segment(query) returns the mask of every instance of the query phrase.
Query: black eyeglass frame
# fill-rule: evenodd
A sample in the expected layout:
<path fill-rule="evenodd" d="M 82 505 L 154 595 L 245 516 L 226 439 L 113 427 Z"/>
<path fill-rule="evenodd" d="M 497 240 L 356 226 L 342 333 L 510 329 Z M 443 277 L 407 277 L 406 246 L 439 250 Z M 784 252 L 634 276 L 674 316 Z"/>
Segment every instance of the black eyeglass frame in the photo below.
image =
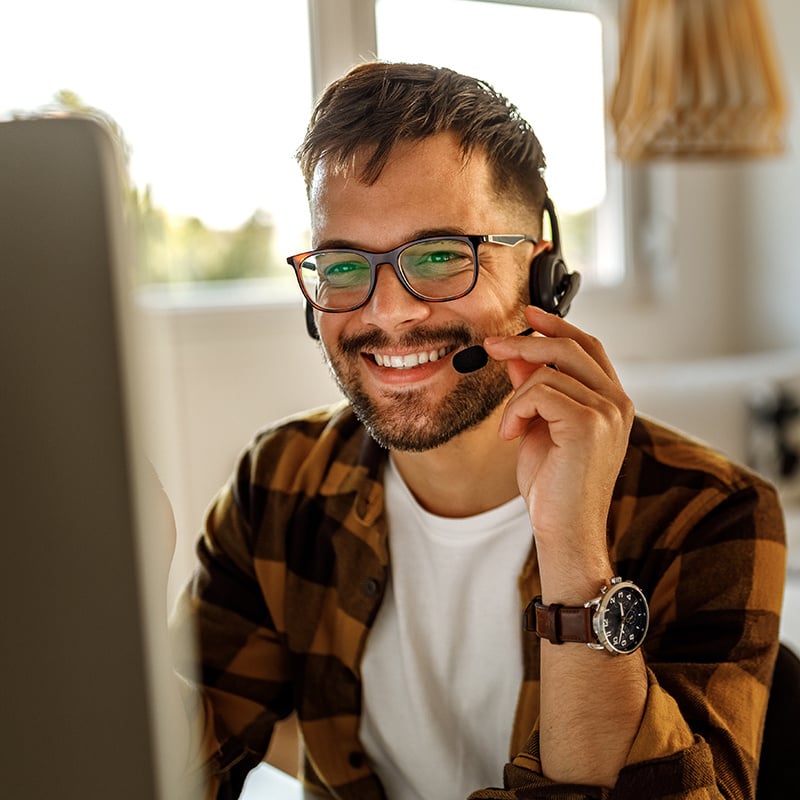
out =
<path fill-rule="evenodd" d="M 479 267 L 478 248 L 480 244 L 489 243 L 513 247 L 524 241 L 529 241 L 536 245 L 538 240 L 525 234 L 496 234 L 468 235 L 444 234 L 439 236 L 427 237 L 407 242 L 389 251 L 383 252 L 366 251 L 355 248 L 324 248 L 308 251 L 287 257 L 287 264 L 293 268 L 300 288 L 307 301 L 316 309 L 324 313 L 347 313 L 357 310 L 367 304 L 372 296 L 377 282 L 377 268 L 383 264 L 390 264 L 400 282 L 409 293 L 416 298 L 426 302 L 448 302 L 462 298 L 473 290 L 477 282 Z M 468 288 L 458 294 L 441 298 L 431 298 L 417 292 L 410 284 L 399 264 L 400 255 L 409 247 L 444 240 L 452 240 L 468 243 L 471 247 L 473 254 L 473 276 Z M 310 257 L 324 253 L 344 253 L 360 255 L 368 262 L 370 269 L 370 284 L 365 297 L 357 304 L 343 308 L 328 308 L 318 305 L 315 299 L 310 296 L 304 283 L 301 272 L 304 264 Z"/>

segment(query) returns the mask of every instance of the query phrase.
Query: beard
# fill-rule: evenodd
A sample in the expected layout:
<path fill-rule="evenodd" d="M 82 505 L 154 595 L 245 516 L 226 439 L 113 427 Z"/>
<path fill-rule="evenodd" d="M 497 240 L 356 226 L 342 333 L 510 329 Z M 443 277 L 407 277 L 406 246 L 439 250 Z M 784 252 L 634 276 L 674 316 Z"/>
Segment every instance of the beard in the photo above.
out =
<path fill-rule="evenodd" d="M 477 337 L 465 324 L 453 323 L 444 326 L 416 328 L 398 341 L 393 341 L 380 330 L 343 337 L 333 355 L 323 347 L 326 362 L 337 384 L 350 403 L 357 417 L 380 446 L 391 450 L 420 452 L 438 447 L 485 420 L 510 394 L 512 387 L 504 365 L 490 359 L 485 367 L 461 377 L 457 385 L 442 398 L 432 398 L 426 389 L 384 390 L 379 397 L 371 397 L 365 390 L 358 373 L 363 351 L 389 349 L 391 345 L 412 349 L 433 349 L 445 340 L 458 346 L 468 346 L 475 343 Z"/>

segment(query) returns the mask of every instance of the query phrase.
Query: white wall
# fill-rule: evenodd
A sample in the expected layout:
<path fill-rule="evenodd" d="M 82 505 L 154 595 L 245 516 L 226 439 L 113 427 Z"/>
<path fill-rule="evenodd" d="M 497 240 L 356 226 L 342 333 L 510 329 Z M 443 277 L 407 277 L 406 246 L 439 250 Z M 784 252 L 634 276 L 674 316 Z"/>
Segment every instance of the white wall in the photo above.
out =
<path fill-rule="evenodd" d="M 800 4 L 795 0 L 767 0 L 765 5 L 771 18 L 791 107 L 787 157 L 741 168 L 738 191 L 742 206 L 740 238 L 741 252 L 739 257 L 745 266 L 743 278 L 743 322 L 750 342 L 757 350 L 800 342 L 800 197 L 800 45 Z"/>
<path fill-rule="evenodd" d="M 796 345 L 800 340 L 800 259 L 796 233 L 800 228 L 800 47 L 800 4 L 793 0 L 764 0 L 764 10 L 777 47 L 790 107 L 786 154 L 755 161 L 686 164 L 648 168 L 650 191 L 643 201 L 650 206 L 652 228 L 631 231 L 635 244 L 659 249 L 653 274 L 654 290 L 632 305 L 627 297 L 581 297 L 575 304 L 574 319 L 601 337 L 614 357 L 628 359 L 700 357 Z M 635 169 L 633 181 L 641 180 L 641 170 Z"/>
<path fill-rule="evenodd" d="M 299 410 L 339 399 L 338 391 L 323 364 L 316 345 L 305 333 L 302 308 L 298 301 L 276 304 L 238 303 L 223 292 L 216 307 L 205 298 L 205 307 L 168 309 L 150 308 L 144 311 L 145 349 L 150 367 L 150 440 L 147 447 L 173 505 L 179 537 L 170 585 L 171 599 L 191 569 L 193 545 L 208 503 L 229 475 L 237 456 L 256 431 L 268 423 Z"/>
<path fill-rule="evenodd" d="M 648 229 L 631 231 L 638 248 L 650 251 L 648 279 L 625 291 L 581 293 L 570 319 L 601 337 L 613 358 L 627 362 L 700 358 L 800 344 L 800 196 L 800 47 L 800 4 L 793 0 L 768 0 L 765 5 L 778 45 L 791 106 L 787 154 L 760 162 L 668 165 L 631 170 L 631 182 L 646 184 L 646 191 L 637 195 L 650 209 Z M 257 428 L 286 414 L 336 399 L 337 393 L 312 341 L 305 335 L 300 302 L 234 292 L 233 298 L 202 296 L 199 308 L 180 302 L 147 311 L 147 351 L 151 365 L 153 413 L 151 453 L 175 507 L 179 533 L 179 548 L 174 571 L 173 592 L 188 571 L 192 546 L 207 503 L 230 471 L 237 453 Z"/>
<path fill-rule="evenodd" d="M 797 310 L 800 293 L 800 265 L 791 232 L 800 224 L 800 129 L 796 112 L 792 118 L 790 148 L 785 155 L 757 163 L 660 166 L 650 168 L 655 189 L 674 195 L 674 206 L 656 209 L 656 230 L 642 233 L 646 240 L 655 239 L 663 248 L 649 276 L 652 286 L 642 288 L 639 298 L 615 292 L 595 295 L 584 293 L 574 304 L 573 320 L 597 334 L 615 357 L 625 360 L 695 358 L 791 346 L 800 340 L 800 315 Z"/>
<path fill-rule="evenodd" d="M 663 165 L 629 168 L 635 183 L 646 184 L 634 197 L 648 207 L 633 217 L 629 251 L 638 277 L 628 288 L 583 292 L 573 304 L 570 320 L 600 337 L 614 360 L 674 359 L 688 356 L 703 357 L 746 350 L 736 318 L 738 275 L 747 267 L 736 255 L 736 204 L 739 166 L 724 164 Z M 564 252 L 568 260 L 568 242 Z"/>

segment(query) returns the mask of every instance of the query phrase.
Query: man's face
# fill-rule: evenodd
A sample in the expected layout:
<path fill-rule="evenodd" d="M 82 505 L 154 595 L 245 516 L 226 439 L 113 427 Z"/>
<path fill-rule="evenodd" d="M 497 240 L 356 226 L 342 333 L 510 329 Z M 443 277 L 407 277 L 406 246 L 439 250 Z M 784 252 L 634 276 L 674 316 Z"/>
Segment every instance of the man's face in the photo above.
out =
<path fill-rule="evenodd" d="M 472 292 L 459 300 L 433 304 L 415 298 L 403 287 L 390 265 L 380 265 L 374 293 L 366 305 L 347 314 L 316 313 L 324 354 L 337 382 L 371 435 L 388 449 L 420 451 L 436 447 L 485 420 L 507 397 L 511 389 L 504 366 L 490 360 L 487 367 L 464 376 L 452 368 L 452 352 L 491 335 L 512 334 L 527 326 L 522 311 L 528 288 L 528 268 L 533 252 L 533 244 L 525 242 L 513 248 L 492 244 L 481 245 L 478 281 Z M 387 251 L 416 238 L 441 234 L 531 234 L 534 221 L 500 203 L 491 189 L 489 168 L 482 153 L 475 153 L 465 165 L 457 141 L 447 133 L 396 148 L 377 182 L 369 187 L 352 175 L 337 174 L 322 164 L 316 171 L 311 189 L 313 247 L 350 247 L 373 251 Z"/>

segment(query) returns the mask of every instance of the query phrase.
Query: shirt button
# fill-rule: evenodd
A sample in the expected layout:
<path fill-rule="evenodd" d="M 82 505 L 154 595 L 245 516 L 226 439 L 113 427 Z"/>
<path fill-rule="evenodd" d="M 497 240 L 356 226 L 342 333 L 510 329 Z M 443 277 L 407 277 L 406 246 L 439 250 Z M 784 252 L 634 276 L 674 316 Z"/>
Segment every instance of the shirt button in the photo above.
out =
<path fill-rule="evenodd" d="M 369 596 L 373 596 L 377 594 L 380 589 L 380 585 L 379 581 L 373 578 L 368 578 L 363 581 L 362 587 L 364 592 Z"/>
<path fill-rule="evenodd" d="M 352 751 L 348 757 L 348 761 L 351 767 L 355 769 L 359 769 L 363 766 L 365 761 L 364 754 L 360 752 L 356 751 Z"/>

